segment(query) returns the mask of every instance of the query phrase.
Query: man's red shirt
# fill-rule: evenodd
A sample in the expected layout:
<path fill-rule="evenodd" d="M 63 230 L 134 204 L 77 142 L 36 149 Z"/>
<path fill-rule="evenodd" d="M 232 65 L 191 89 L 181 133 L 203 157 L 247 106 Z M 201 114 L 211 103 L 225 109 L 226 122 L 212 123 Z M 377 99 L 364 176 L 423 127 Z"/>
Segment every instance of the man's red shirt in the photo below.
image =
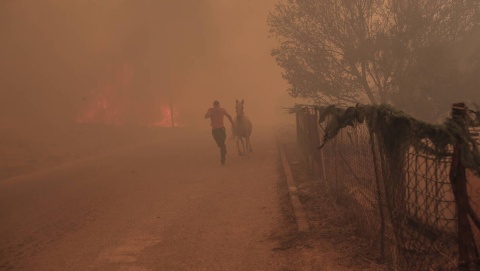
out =
<path fill-rule="evenodd" d="M 207 114 L 211 120 L 211 125 L 213 129 L 222 128 L 224 128 L 224 116 L 229 113 L 223 108 L 209 108 Z"/>

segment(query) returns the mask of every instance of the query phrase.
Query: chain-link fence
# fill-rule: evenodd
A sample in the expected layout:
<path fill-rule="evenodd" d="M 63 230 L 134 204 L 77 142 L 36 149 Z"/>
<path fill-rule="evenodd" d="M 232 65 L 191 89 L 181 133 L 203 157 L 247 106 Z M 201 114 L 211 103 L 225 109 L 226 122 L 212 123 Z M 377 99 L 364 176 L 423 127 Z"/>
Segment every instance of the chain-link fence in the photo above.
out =
<path fill-rule="evenodd" d="M 360 233 L 371 239 L 380 259 L 395 269 L 410 270 L 480 270 L 480 265 L 477 247 L 480 242 L 480 224 L 476 216 L 480 213 L 480 164 L 478 128 L 479 114 L 466 108 L 463 104 L 457 104 L 451 118 L 441 125 L 427 124 L 386 106 L 358 106 L 345 109 L 334 107 L 296 106 L 297 141 L 309 164 L 319 175 L 323 186 L 339 203 L 352 210 Z"/>

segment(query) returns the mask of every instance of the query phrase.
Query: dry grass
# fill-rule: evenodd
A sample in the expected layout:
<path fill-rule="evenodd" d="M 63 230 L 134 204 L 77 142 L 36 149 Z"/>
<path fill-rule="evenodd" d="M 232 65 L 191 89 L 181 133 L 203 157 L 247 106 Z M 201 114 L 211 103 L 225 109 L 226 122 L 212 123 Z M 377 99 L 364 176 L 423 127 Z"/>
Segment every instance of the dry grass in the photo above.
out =
<path fill-rule="evenodd" d="M 385 245 L 384 256 L 381 255 L 380 240 L 380 220 L 378 212 L 378 206 L 369 204 L 376 201 L 376 199 L 370 200 L 353 195 L 356 190 L 350 186 L 347 180 L 337 185 L 334 190 L 330 190 L 327 184 L 321 180 L 310 170 L 310 166 L 306 164 L 304 156 L 296 144 L 295 127 L 283 127 L 281 132 L 282 138 L 297 186 L 300 198 L 307 212 L 312 231 L 304 241 L 314 246 L 325 246 L 337 252 L 337 261 L 346 266 L 353 266 L 359 270 L 401 270 L 403 265 L 420 265 L 417 270 L 456 270 L 457 258 L 456 245 L 441 239 L 431 242 L 432 247 L 428 247 L 428 244 L 424 244 L 431 254 L 430 256 L 417 254 L 408 255 L 408 260 L 397 251 L 393 227 L 386 219 Z M 413 241 L 423 242 L 421 238 Z"/>
<path fill-rule="evenodd" d="M 311 229 L 309 233 L 301 236 L 297 236 L 288 242 L 288 245 L 302 246 L 311 248 L 320 247 L 323 249 L 334 251 L 335 261 L 341 265 L 356 270 L 386 270 L 387 266 L 381 263 L 379 258 L 380 254 L 378 246 L 378 240 L 365 237 L 372 234 L 365 234 L 367 229 L 360 229 L 355 219 L 358 209 L 352 208 L 353 204 L 345 199 L 334 198 L 330 192 L 317 180 L 313 173 L 309 171 L 304 158 L 297 146 L 295 142 L 295 131 L 293 127 L 282 127 L 280 132 L 282 141 L 285 143 L 285 147 L 292 171 L 299 193 L 299 197 L 307 213 Z"/>

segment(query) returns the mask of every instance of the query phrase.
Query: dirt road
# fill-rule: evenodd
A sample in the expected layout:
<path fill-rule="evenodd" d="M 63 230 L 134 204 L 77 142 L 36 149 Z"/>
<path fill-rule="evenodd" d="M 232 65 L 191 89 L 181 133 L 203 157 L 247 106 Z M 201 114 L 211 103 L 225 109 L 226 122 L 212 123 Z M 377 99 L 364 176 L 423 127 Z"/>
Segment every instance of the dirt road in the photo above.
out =
<path fill-rule="evenodd" d="M 2 181 L 0 185 L 0 270 L 295 270 L 293 263 L 281 252 L 273 250 L 278 244 L 275 237 L 285 230 L 286 225 L 279 206 L 279 182 L 278 157 L 273 130 L 257 130 L 252 142 L 255 152 L 250 158 L 238 157 L 234 150 L 234 143 L 229 140 L 226 166 L 220 164 L 218 150 L 208 130 L 200 132 L 185 132 L 181 130 L 155 142 L 125 149 L 106 155 L 86 159 Z"/>

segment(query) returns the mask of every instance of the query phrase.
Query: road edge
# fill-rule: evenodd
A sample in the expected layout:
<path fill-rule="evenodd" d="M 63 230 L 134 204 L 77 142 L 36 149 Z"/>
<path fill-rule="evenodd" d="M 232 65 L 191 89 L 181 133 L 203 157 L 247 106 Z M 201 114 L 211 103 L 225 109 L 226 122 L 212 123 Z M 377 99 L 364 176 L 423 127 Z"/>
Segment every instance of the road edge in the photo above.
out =
<path fill-rule="evenodd" d="M 298 232 L 309 232 L 310 228 L 306 213 L 301 202 L 300 201 L 298 195 L 298 190 L 296 186 L 286 154 L 285 149 L 278 133 L 276 130 L 275 134 L 278 148 L 281 160 L 282 167 L 285 175 L 289 192 L 290 200 L 292 205 L 295 218 Z"/>

